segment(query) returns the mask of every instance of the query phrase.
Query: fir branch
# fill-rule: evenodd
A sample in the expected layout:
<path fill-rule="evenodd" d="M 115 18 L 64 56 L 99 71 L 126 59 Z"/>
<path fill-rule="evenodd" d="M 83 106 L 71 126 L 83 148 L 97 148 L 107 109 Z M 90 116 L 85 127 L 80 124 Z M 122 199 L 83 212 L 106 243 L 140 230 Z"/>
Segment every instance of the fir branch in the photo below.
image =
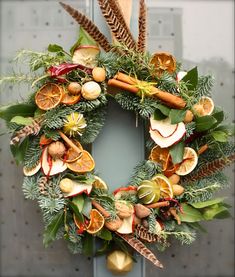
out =
<path fill-rule="evenodd" d="M 87 127 L 86 127 L 84 132 L 81 137 L 81 143 L 84 144 L 88 144 L 93 143 L 96 138 L 100 132 L 103 127 L 105 123 L 106 117 L 106 113 L 107 113 L 106 109 L 102 107 L 92 111 L 86 114 L 85 115 L 86 120 L 87 124 Z"/>
<path fill-rule="evenodd" d="M 107 103 L 107 99 L 105 95 L 103 94 L 96 99 L 94 100 L 85 101 L 81 101 L 74 105 L 73 106 L 74 110 L 84 113 L 86 112 L 90 112 L 98 108 L 106 105 Z"/>
<path fill-rule="evenodd" d="M 25 74 L 14 74 L 11 76 L 5 76 L 0 78 L 0 86 L 6 84 L 10 83 L 11 84 L 15 84 L 30 83 L 30 84 L 38 78 L 37 76 L 32 76 Z"/>
<path fill-rule="evenodd" d="M 82 235 L 79 235 L 77 232 L 77 228 L 73 222 L 72 221 L 69 225 L 68 240 L 68 247 L 72 254 L 81 254 L 82 252 Z"/>
<path fill-rule="evenodd" d="M 24 157 L 24 166 L 29 169 L 30 169 L 37 165 L 39 162 L 42 152 L 42 150 L 39 143 L 40 139 L 40 137 L 30 137 L 29 140 L 29 145 Z"/>
<path fill-rule="evenodd" d="M 185 125 L 186 129 L 186 133 L 185 137 L 186 139 L 190 137 L 192 134 L 193 136 L 194 131 L 196 127 L 196 123 L 195 122 L 191 122 L 186 124 Z"/>
<path fill-rule="evenodd" d="M 156 219 L 154 213 L 152 212 L 147 218 L 148 225 L 148 229 L 150 233 L 156 234 Z"/>
<path fill-rule="evenodd" d="M 178 84 L 176 80 L 173 75 L 168 73 L 169 72 L 164 72 L 160 77 L 158 80 L 157 85 L 158 88 L 164 91 L 168 91 L 169 92 L 178 94 Z"/>
<path fill-rule="evenodd" d="M 151 161 L 147 160 L 145 160 L 137 165 L 134 169 L 134 170 L 133 174 L 129 183 L 131 185 L 137 186 L 144 180 L 148 180 L 152 178 L 153 176 L 159 172 L 160 172 L 160 170 L 159 166 L 155 163 Z"/>
<path fill-rule="evenodd" d="M 64 199 L 50 198 L 45 196 L 41 196 L 38 201 L 38 202 L 43 214 L 43 221 L 44 219 L 46 226 L 49 222 L 50 224 L 50 221 L 56 214 L 57 213 L 64 208 L 65 202 L 65 200 Z"/>
<path fill-rule="evenodd" d="M 197 98 L 201 98 L 202 96 L 206 96 L 211 97 L 211 91 L 214 85 L 215 80 L 213 76 L 209 75 L 205 75 L 207 76 L 200 76 L 198 79 L 198 84 L 196 90 Z"/>
<path fill-rule="evenodd" d="M 35 176 L 25 177 L 24 176 L 22 187 L 23 192 L 26 199 L 36 200 L 39 196 L 38 178 L 38 175 L 33 175 Z"/>

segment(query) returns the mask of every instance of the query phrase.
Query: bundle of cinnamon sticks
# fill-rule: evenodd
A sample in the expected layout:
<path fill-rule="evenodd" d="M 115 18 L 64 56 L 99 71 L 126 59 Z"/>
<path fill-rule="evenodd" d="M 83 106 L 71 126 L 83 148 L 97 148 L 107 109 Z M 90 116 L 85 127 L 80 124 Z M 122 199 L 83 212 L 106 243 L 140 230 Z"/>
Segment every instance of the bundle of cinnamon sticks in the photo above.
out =
<path fill-rule="evenodd" d="M 143 85 L 141 86 L 146 86 L 148 83 L 144 81 L 141 81 L 124 73 L 118 72 L 114 77 L 108 81 L 108 85 L 116 87 L 136 94 L 141 90 L 137 87 Z M 186 102 L 180 97 L 167 92 L 161 90 L 152 85 L 148 85 L 148 89 L 151 92 L 145 95 L 160 99 L 164 104 L 170 107 L 178 109 L 182 109 L 186 107 Z"/>

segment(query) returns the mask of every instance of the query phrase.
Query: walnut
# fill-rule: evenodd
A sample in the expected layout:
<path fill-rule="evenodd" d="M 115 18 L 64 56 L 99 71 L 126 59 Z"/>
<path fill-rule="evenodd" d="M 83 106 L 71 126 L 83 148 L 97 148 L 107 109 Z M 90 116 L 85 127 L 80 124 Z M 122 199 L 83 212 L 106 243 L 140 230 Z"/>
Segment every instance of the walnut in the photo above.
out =
<path fill-rule="evenodd" d="M 117 215 L 121 218 L 126 218 L 130 216 L 134 213 L 134 209 L 133 205 L 125 201 L 121 200 L 115 202 L 115 206 L 117 213 Z"/>
<path fill-rule="evenodd" d="M 110 230 L 112 231 L 116 231 L 117 230 L 121 227 L 122 223 L 122 221 L 119 217 L 115 217 L 117 218 L 113 220 L 109 220 L 105 221 L 105 227 Z"/>
<path fill-rule="evenodd" d="M 59 141 L 55 141 L 57 142 L 52 142 L 48 147 L 48 152 L 50 156 L 54 159 L 57 159 L 62 157 L 65 153 L 66 149 L 63 143 Z"/>

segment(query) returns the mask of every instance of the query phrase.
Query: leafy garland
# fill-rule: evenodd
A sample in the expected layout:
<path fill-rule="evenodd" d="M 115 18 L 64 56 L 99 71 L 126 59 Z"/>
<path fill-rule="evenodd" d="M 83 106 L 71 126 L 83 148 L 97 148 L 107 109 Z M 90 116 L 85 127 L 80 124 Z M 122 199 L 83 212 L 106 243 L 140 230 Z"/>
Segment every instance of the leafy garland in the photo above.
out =
<path fill-rule="evenodd" d="M 81 29 L 79 40 L 69 53 L 57 45 L 49 45 L 47 53 L 41 53 L 23 50 L 16 56 L 16 61 L 27 62 L 30 73 L 26 75 L 19 75 L 2 78 L 0 83 L 29 81 L 32 85 L 32 93 L 27 101 L 13 105 L 0 107 L 0 114 L 12 134 L 11 143 L 11 151 L 17 163 L 24 166 L 23 192 L 27 199 L 37 200 L 45 223 L 43 242 L 46 247 L 54 240 L 64 238 L 68 243 L 68 247 L 72 253 L 83 253 L 87 255 L 108 253 L 113 249 L 120 249 L 132 255 L 129 245 L 156 265 L 163 266 L 143 243 L 154 242 L 157 249 L 162 250 L 169 246 L 169 238 L 173 237 L 185 244 L 191 244 L 196 238 L 196 233 L 202 228 L 199 222 L 216 218 L 225 218 L 230 216 L 227 205 L 222 198 L 213 198 L 214 192 L 227 186 L 228 180 L 221 170 L 235 159 L 234 146 L 230 139 L 233 135 L 233 126 L 225 122 L 223 109 L 216 107 L 212 107 L 211 90 L 213 86 L 213 76 L 198 76 L 197 68 L 182 73 L 180 64 L 176 64 L 174 57 L 167 53 L 158 53 L 154 55 L 136 50 L 121 44 L 112 47 L 110 51 L 90 54 L 90 50 L 98 49 L 90 37 Z M 105 122 L 107 104 L 110 98 L 114 99 L 122 108 L 131 111 L 143 118 L 146 126 L 150 126 L 150 136 L 145 143 L 150 157 L 137 165 L 128 185 L 111 193 L 104 181 L 94 175 L 94 160 L 84 148 L 93 142 L 99 134 Z M 54 84 L 63 92 L 63 98 L 54 107 L 43 110 L 37 101 L 38 92 L 45 86 Z M 71 99 L 76 99 L 76 95 L 69 95 L 68 88 L 69 83 L 81 84 L 82 90 L 74 104 L 63 102 L 65 93 Z M 160 147 L 158 143 L 160 133 L 160 145 L 178 131 L 167 130 L 173 126 L 185 128 L 185 132 L 165 147 Z M 89 49 L 86 53 L 94 64 L 94 69 L 80 58 L 79 63 L 74 59 L 81 49 Z M 114 86 L 113 81 L 120 81 L 117 77 L 121 72 L 121 90 L 112 95 L 107 88 L 107 83 Z M 85 94 L 83 88 L 89 82 L 95 82 L 100 90 L 98 94 L 92 89 Z M 188 168 L 187 159 L 195 159 L 193 169 L 186 174 L 175 174 Z M 103 241 L 103 246 L 94 253 L 93 244 L 93 236 Z M 177 100 L 174 104 L 158 97 L 163 92 Z M 97 68 L 106 74 L 101 80 L 93 72 Z M 209 100 L 209 114 L 203 105 L 202 100 Z M 50 154 L 46 153 L 51 145 L 60 142 Z M 185 157 L 186 149 L 192 149 L 193 157 Z M 74 161 L 69 161 L 69 150 L 76 156 Z M 183 107 L 174 105 L 178 101 L 184 103 Z M 150 93 L 153 87 L 158 90 L 156 94 Z M 75 188 L 75 192 L 69 190 L 71 183 Z M 60 159 L 59 171 L 55 164 Z M 170 132 L 161 136 L 160 131 Z M 190 120 L 186 119 L 187 113 L 191 116 Z M 52 175 L 52 168 L 56 173 Z M 75 168 L 68 165 L 72 163 Z"/>

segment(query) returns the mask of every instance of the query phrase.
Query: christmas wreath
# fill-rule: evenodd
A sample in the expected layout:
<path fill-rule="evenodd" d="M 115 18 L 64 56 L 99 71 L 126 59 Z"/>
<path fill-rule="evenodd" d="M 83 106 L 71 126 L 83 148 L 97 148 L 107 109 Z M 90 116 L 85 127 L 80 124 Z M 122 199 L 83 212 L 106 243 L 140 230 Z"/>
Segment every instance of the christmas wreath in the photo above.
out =
<path fill-rule="evenodd" d="M 119 270 L 114 263 L 119 255 L 126 255 L 121 268 L 124 272 L 130 270 L 132 262 L 132 248 L 159 267 L 163 267 L 149 248 L 151 242 L 159 250 L 163 250 L 167 247 L 171 236 L 186 244 L 192 243 L 196 237 L 196 232 L 202 228 L 199 222 L 216 218 L 225 218 L 229 216 L 228 206 L 222 197 L 213 198 L 213 193 L 227 185 L 228 181 L 222 170 L 235 159 L 234 146 L 230 139 L 233 134 L 233 127 L 226 122 L 223 110 L 215 105 L 211 97 L 213 78 L 209 75 L 200 77 L 196 67 L 188 71 L 182 71 L 181 66 L 170 53 L 163 52 L 152 55 L 145 51 L 146 19 L 146 9 L 144 1 L 140 0 L 139 23 L 139 35 L 137 44 L 126 24 L 116 1 L 99 1 L 102 12 L 117 42 L 111 46 L 107 39 L 88 18 L 68 5 L 61 3 L 63 7 L 80 25 L 80 37 L 68 54 L 60 45 L 49 45 L 47 52 L 42 53 L 22 50 L 15 60 L 29 63 L 30 75 L 15 76 L 2 78 L 1 82 L 26 80 L 32 83 L 32 93 L 24 102 L 0 108 L 0 117 L 5 120 L 7 126 L 12 134 L 10 145 L 11 151 L 17 163 L 23 165 L 23 192 L 27 199 L 37 200 L 42 212 L 45 225 L 43 242 L 46 247 L 56 239 L 65 238 L 72 253 L 98 254 L 109 253 L 108 266 L 114 273 Z M 89 146 L 96 138 L 105 123 L 107 104 L 110 99 L 114 100 L 124 109 L 132 111 L 143 121 L 149 133 L 146 143 L 148 154 L 146 160 L 137 165 L 129 184 L 110 193 L 107 183 L 94 173 L 95 162 L 89 150 Z M 102 247 L 95 253 L 91 248 L 94 237 L 103 242 Z M 123 252 L 111 252 L 119 249 Z"/>

